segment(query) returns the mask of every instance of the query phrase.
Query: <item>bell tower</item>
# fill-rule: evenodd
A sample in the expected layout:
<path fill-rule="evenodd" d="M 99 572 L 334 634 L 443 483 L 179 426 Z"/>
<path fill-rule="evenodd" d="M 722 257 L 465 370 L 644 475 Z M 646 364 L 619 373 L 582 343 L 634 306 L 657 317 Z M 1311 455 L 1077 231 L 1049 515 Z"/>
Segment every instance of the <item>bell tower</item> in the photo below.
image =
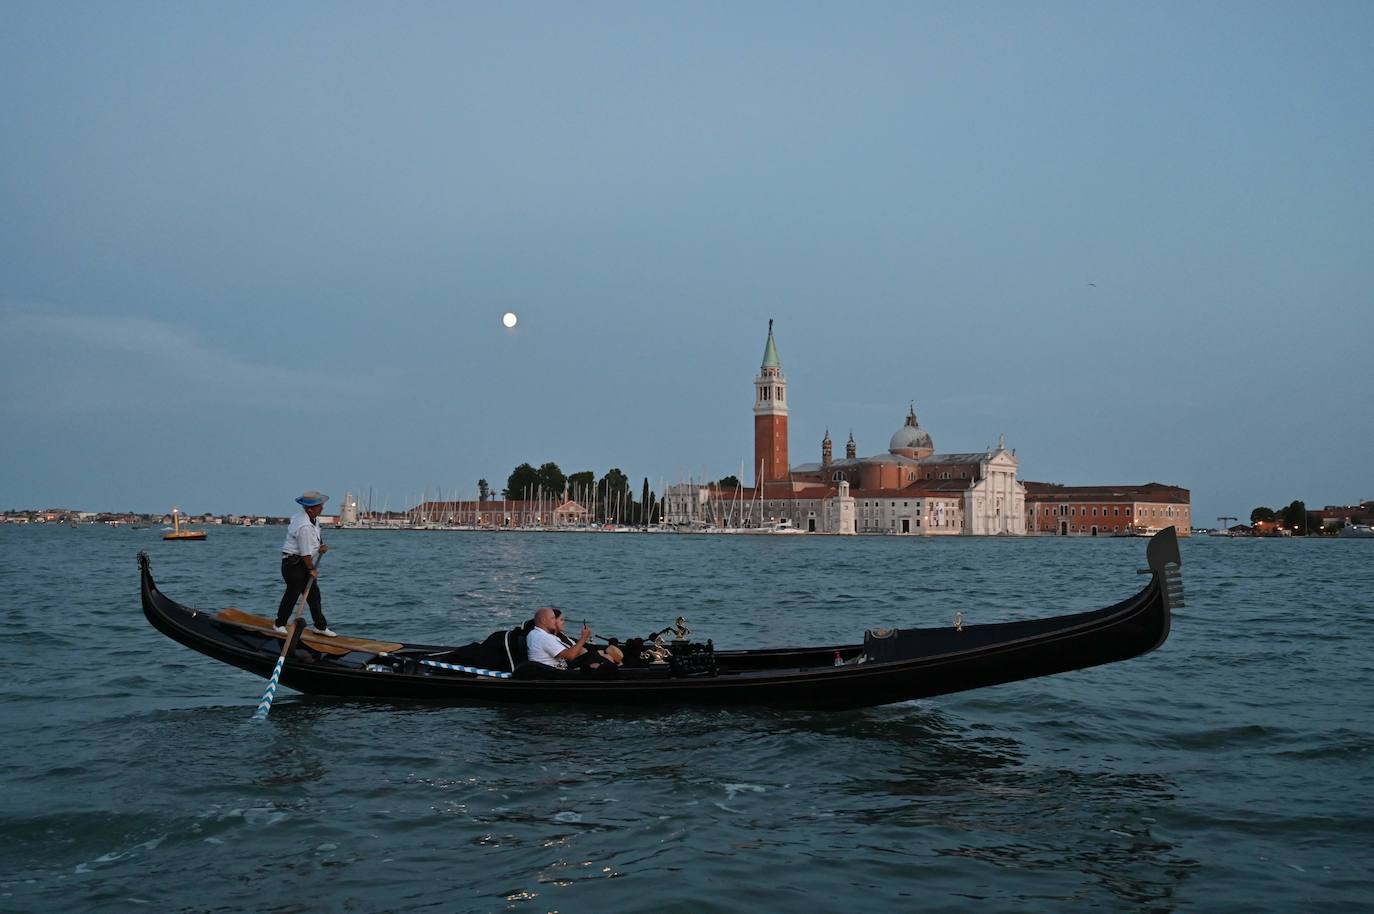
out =
<path fill-rule="evenodd" d="M 787 479 L 789 468 L 788 457 L 786 381 L 781 371 L 770 318 L 766 346 L 759 374 L 754 381 L 756 393 L 753 411 L 755 432 L 754 462 L 755 484 L 760 487 L 766 482 L 774 482 Z"/>

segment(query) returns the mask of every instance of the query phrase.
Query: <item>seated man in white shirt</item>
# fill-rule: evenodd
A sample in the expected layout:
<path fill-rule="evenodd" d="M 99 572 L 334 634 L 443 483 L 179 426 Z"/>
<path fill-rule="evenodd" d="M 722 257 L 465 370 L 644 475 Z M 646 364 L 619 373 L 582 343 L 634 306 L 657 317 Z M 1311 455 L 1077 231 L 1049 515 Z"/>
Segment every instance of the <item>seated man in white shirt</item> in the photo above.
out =
<path fill-rule="evenodd" d="M 586 645 L 592 634 L 590 628 L 584 624 L 578 639 L 574 642 L 563 633 L 565 622 L 561 611 L 546 606 L 536 611 L 526 642 L 529 660 L 560 669 L 576 668 L 596 669 L 605 664 L 618 665 L 624 657 L 614 645 L 604 648 L 604 653 Z"/>

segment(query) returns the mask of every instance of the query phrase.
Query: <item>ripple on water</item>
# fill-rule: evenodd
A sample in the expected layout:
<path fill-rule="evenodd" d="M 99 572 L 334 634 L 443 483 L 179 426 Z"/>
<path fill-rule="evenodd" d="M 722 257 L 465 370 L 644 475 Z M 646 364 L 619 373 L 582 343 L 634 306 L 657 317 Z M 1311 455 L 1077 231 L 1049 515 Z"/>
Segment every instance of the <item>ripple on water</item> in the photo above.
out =
<path fill-rule="evenodd" d="M 183 650 L 149 628 L 138 610 L 129 534 L 92 532 L 80 542 L 89 580 L 41 580 L 10 613 L 12 676 L 0 688 L 14 751 L 0 763 L 3 788 L 0 906 L 22 910 L 259 910 L 270 897 L 284 909 L 751 911 L 866 905 L 887 909 L 1124 910 L 1356 909 L 1373 891 L 1364 861 L 1374 856 L 1370 735 L 1360 686 L 1369 676 L 1371 565 L 1319 543 L 1183 543 L 1189 600 L 1163 650 L 1135 661 L 971 693 L 839 715 L 749 710 L 615 711 L 447 707 L 307 699 L 284 691 L 266 724 L 248 721 L 263 682 Z M 698 635 L 726 647 L 854 641 L 872 625 L 946 625 L 956 608 L 978 622 L 1102 606 L 1135 589 L 1144 543 L 807 538 L 418 535 L 338 534 L 325 592 L 332 624 L 343 630 L 462 642 L 523 619 L 534 605 L 561 605 L 605 632 L 654 632 L 682 613 Z M 220 535 L 211 549 L 189 552 L 147 542 L 162 589 L 197 606 L 273 607 L 281 586 L 272 561 L 280 530 Z M 0 560 L 23 568 L 63 547 L 62 531 L 0 531 Z"/>

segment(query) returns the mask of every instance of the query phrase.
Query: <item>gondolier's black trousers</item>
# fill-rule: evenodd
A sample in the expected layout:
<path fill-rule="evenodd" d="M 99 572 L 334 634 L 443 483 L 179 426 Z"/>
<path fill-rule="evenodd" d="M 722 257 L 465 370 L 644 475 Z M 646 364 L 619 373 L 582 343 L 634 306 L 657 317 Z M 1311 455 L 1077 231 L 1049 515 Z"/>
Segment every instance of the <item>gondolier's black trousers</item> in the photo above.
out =
<path fill-rule="evenodd" d="M 311 578 L 309 571 L 304 562 L 299 556 L 284 556 L 282 560 L 281 573 L 287 587 L 278 608 L 275 624 L 284 627 L 290 620 L 293 612 Z M 307 602 L 315 628 L 323 629 L 327 627 L 327 621 L 321 606 L 321 593 L 318 578 L 307 596 Z"/>

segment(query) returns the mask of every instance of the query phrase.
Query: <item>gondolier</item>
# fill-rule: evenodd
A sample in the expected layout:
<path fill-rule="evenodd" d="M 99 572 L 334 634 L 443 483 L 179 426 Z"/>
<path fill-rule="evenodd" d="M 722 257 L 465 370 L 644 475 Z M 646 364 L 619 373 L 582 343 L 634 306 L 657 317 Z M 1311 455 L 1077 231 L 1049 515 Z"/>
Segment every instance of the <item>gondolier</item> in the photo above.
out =
<path fill-rule="evenodd" d="M 318 518 L 329 497 L 311 489 L 294 500 L 303 508 L 291 518 L 287 534 L 282 547 L 281 574 L 286 584 L 286 589 L 278 608 L 274 626 L 277 632 L 284 634 L 294 608 L 312 580 L 307 597 L 307 601 L 316 633 L 332 637 L 336 634 L 329 628 L 323 610 L 316 562 L 328 549 L 321 539 L 318 526 Z"/>

